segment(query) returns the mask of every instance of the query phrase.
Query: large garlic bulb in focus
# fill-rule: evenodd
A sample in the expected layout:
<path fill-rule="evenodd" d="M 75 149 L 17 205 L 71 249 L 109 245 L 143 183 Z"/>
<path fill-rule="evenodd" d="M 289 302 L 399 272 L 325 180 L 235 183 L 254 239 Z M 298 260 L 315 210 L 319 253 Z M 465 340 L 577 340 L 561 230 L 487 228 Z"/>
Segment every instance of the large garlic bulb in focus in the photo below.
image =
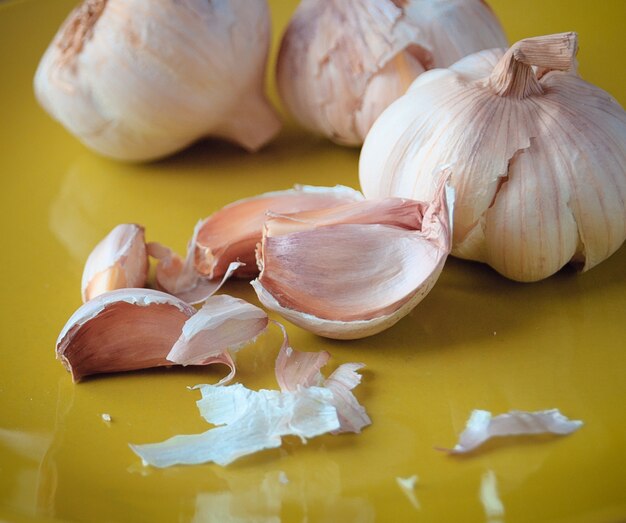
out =
<path fill-rule="evenodd" d="M 270 21 L 266 0 L 157 0 L 86 0 L 70 14 L 44 55 L 35 76 L 36 95 L 43 107 L 86 145 L 104 155 L 125 160 L 151 160 L 175 152 L 206 136 L 222 137 L 254 151 L 271 139 L 281 126 L 263 91 L 264 74 L 270 40 Z"/>
<path fill-rule="evenodd" d="M 507 51 L 484 51 L 467 57 L 448 69 L 434 70 L 419 77 L 405 94 L 381 115 L 364 142 L 359 166 L 362 191 L 368 198 L 392 196 L 431 200 L 439 171 L 449 170 L 456 197 L 452 255 L 485 262 L 507 277 L 521 281 L 536 281 L 550 276 L 570 261 L 583 270 L 590 269 L 614 253 L 626 239 L 626 112 L 604 91 L 582 80 L 574 71 L 577 40 L 575 32 L 521 40 Z"/>
<path fill-rule="evenodd" d="M 403 94 L 416 76 L 433 67 L 444 67 L 471 53 L 484 49 L 507 46 L 507 42 L 497 19 L 484 0 L 302 0 L 283 37 L 277 63 L 277 79 L 280 95 L 287 108 L 303 126 L 344 145 L 360 145 L 374 121 L 389 104 Z"/>

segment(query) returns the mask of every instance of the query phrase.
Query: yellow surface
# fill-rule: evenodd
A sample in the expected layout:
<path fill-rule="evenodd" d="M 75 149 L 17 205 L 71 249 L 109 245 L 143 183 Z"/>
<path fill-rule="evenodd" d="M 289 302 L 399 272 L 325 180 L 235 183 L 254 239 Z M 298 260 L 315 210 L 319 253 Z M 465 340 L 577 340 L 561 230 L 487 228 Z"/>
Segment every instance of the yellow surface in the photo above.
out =
<path fill-rule="evenodd" d="M 545 522 L 614 522 L 626 520 L 626 411 L 624 407 L 626 388 L 626 247 L 585 275 L 567 269 L 545 282 L 525 285 L 507 281 L 485 266 L 450 259 L 435 289 L 409 317 L 387 332 L 366 340 L 340 343 L 321 339 L 290 326 L 293 346 L 303 350 L 328 349 L 334 362 L 365 361 L 364 383 L 356 392 L 374 421 L 361 435 L 323 436 L 304 445 L 291 438 L 280 448 L 243 459 L 226 468 L 210 465 L 162 470 L 144 469 L 126 444 L 159 441 L 177 433 L 195 433 L 206 429 L 193 404 L 198 395 L 185 386 L 218 381 L 218 369 L 155 370 L 91 379 L 75 387 L 54 354 L 54 339 L 80 301 L 79 288 L 83 263 L 92 246 L 119 222 L 137 222 L 146 225 L 148 236 L 182 251 L 197 219 L 239 198 L 300 183 L 357 185 L 358 151 L 339 147 L 290 126 L 267 148 L 254 156 L 220 142 L 202 143 L 171 159 L 146 166 L 123 165 L 97 157 L 81 146 L 35 104 L 30 83 L 39 57 L 74 1 L 69 0 L 8 2 L 0 6 L 0 169 L 2 310 L 0 316 L 0 520 L 98 522 L 302 521 Z M 582 75 L 626 103 L 624 24 L 625 0 L 561 0 L 492 0 L 511 39 L 572 29 L 580 33 Z M 472 408 L 483 408 L 498 413 L 514 409 L 543 409 L 555 407 L 586 425 L 569 438 L 521 438 L 493 443 L 470 457 L 452 458 L 432 448 L 453 445 Z M 274 387 L 272 366 L 280 341 L 275 330 L 241 353 L 239 379 L 249 387 Z M 494 472 L 505 514 L 488 518 L 479 498 L 481 477 Z M 295 1 L 272 1 L 276 42 Z M 419 476 L 413 505 L 396 484 L 396 477 Z M 226 291 L 251 300 L 255 297 L 246 282 L 228 283 Z M 109 426 L 100 418 L 103 412 L 113 417 Z M 288 476 L 287 485 L 278 480 L 281 470 Z"/>

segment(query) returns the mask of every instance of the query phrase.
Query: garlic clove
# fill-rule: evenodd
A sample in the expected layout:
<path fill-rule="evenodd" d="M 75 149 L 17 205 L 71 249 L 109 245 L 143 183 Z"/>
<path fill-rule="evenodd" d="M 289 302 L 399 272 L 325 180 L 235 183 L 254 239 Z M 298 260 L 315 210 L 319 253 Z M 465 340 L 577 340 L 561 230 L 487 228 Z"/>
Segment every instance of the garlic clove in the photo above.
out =
<path fill-rule="evenodd" d="M 369 2 L 324 0 L 302 0 L 297 9 L 282 39 L 276 70 L 279 93 L 285 105 L 303 126 L 343 145 L 360 145 L 379 113 L 405 91 L 412 79 L 431 68 L 448 66 L 463 56 L 482 49 L 507 46 L 506 38 L 493 12 L 480 0 L 412 0 L 400 2 L 393 0 L 373 0 Z"/>
<path fill-rule="evenodd" d="M 261 302 L 269 309 L 277 312 L 297 325 L 323 336 L 339 339 L 353 339 L 375 334 L 393 325 L 417 305 L 432 288 L 442 269 L 451 245 L 450 216 L 452 202 L 448 204 L 446 192 L 442 185 L 432 205 L 407 200 L 369 201 L 319 212 L 316 217 L 295 215 L 270 217 L 266 224 L 262 243 L 257 251 L 257 260 L 262 273 L 252 284 Z"/>
<path fill-rule="evenodd" d="M 234 202 L 218 211 L 198 224 L 193 242 L 195 246 L 195 267 L 198 272 L 212 279 L 223 276 L 232 262 L 238 261 L 245 265 L 237 270 L 236 275 L 240 277 L 253 277 L 258 273 L 254 253 L 256 245 L 262 239 L 262 230 L 266 212 L 288 213 L 303 210 L 327 208 L 348 202 L 362 200 L 363 196 L 359 192 L 345 186 L 327 187 L 297 186 L 293 189 L 271 192 Z"/>
<path fill-rule="evenodd" d="M 134 370 L 162 366 L 173 365 L 166 357 L 179 336 L 185 322 L 196 313 L 194 308 L 173 296 L 155 290 L 139 289 L 119 289 L 98 296 L 84 304 L 71 316 L 58 337 L 56 347 L 57 356 L 72 375 L 73 381 L 78 381 L 87 375 Z"/>
<path fill-rule="evenodd" d="M 219 356 L 224 353 L 234 352 L 245 345 L 255 340 L 267 327 L 269 321 L 266 313 L 257 307 L 243 300 L 226 295 L 211 296 L 204 304 L 202 308 L 184 324 L 181 335 L 168 353 L 167 359 L 175 363 L 185 365 L 193 365 L 204 364 L 209 359 Z"/>
<path fill-rule="evenodd" d="M 35 75 L 34 84 L 36 96 L 47 112 L 86 145 L 101 154 L 122 160 L 139 161 L 157 159 L 180 150 L 207 136 L 224 137 L 255 151 L 272 138 L 280 126 L 279 119 L 263 94 L 264 79 L 270 41 L 270 19 L 267 1 L 230 0 L 214 3 L 198 0 L 182 2 L 154 2 L 147 0 L 86 0 L 71 13 L 44 54 Z"/>
<path fill-rule="evenodd" d="M 143 227 L 135 224 L 122 224 L 115 227 L 94 249 L 90 254 L 85 265 L 82 277 L 82 300 L 86 302 L 105 292 L 126 287 L 143 287 L 146 281 L 148 268 L 148 258 L 145 246 L 145 233 Z"/>

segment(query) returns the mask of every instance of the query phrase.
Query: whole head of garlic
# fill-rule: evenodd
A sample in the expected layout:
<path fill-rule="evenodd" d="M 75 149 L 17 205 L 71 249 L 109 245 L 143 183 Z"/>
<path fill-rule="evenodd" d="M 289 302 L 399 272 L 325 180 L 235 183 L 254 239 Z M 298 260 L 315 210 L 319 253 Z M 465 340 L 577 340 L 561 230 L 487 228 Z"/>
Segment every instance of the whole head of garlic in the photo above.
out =
<path fill-rule="evenodd" d="M 341 144 L 360 145 L 372 124 L 382 111 L 405 91 L 415 77 L 429 68 L 448 66 L 463 56 L 480 50 L 508 45 L 497 18 L 483 0 L 306 0 L 302 0 L 283 37 L 277 64 L 277 80 L 280 95 L 286 106 L 302 125 Z"/>
<path fill-rule="evenodd" d="M 584 81 L 574 72 L 577 37 L 574 32 L 521 40 L 506 51 L 486 51 L 467 57 L 446 70 L 430 71 L 417 79 L 406 94 L 387 109 L 373 127 L 364 144 L 359 165 L 362 190 L 367 197 L 397 196 L 429 200 L 432 196 L 432 179 L 445 167 L 451 174 L 451 183 L 456 191 L 453 255 L 488 263 L 504 276 L 521 281 L 534 281 L 547 278 L 570 261 L 587 271 L 615 252 L 626 239 L 626 113 L 608 93 Z"/>
<path fill-rule="evenodd" d="M 266 0 L 227 0 L 216 2 L 201 0 L 162 1 L 136 0 L 86 0 L 70 14 L 45 53 L 37 70 L 34 83 L 37 98 L 46 110 L 87 146 L 104 155 L 124 160 L 151 160 L 171 154 L 206 136 L 222 137 L 253 151 L 271 139 L 281 125 L 263 93 L 264 74 L 270 40 L 270 21 Z"/>

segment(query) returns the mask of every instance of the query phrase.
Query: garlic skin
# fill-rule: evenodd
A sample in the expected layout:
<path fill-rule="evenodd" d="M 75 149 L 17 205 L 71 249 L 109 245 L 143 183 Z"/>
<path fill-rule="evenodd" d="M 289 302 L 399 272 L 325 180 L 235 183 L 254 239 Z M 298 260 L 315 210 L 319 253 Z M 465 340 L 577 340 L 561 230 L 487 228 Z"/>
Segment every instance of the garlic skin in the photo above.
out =
<path fill-rule="evenodd" d="M 380 113 L 392 102 L 404 93 L 414 78 L 428 69 L 447 66 L 464 56 L 482 49 L 507 46 L 507 42 L 496 16 L 482 0 L 368 0 L 302 0 L 283 36 L 277 63 L 276 76 L 281 99 L 291 114 L 305 127 L 342 145 L 361 145 L 369 129 Z"/>
<path fill-rule="evenodd" d="M 270 192 L 236 201 L 224 207 L 197 224 L 192 241 L 195 251 L 195 267 L 198 272 L 212 279 L 222 277 L 232 263 L 239 261 L 243 266 L 237 269 L 235 275 L 241 278 L 255 277 L 258 273 L 255 255 L 255 247 L 262 239 L 264 223 L 268 212 L 281 214 L 307 210 L 330 208 L 350 202 L 363 200 L 363 194 L 346 186 L 325 187 L 298 185 L 292 189 Z"/>
<path fill-rule="evenodd" d="M 261 271 L 259 277 L 251 282 L 262 304 L 295 324 L 319 335 L 336 339 L 355 339 L 375 334 L 393 325 L 412 310 L 433 287 L 443 267 L 451 246 L 451 232 L 450 228 L 453 196 L 445 191 L 442 183 L 432 204 L 401 199 L 367 200 L 325 210 L 273 216 L 267 220 L 262 243 L 257 250 L 257 261 Z"/>
<path fill-rule="evenodd" d="M 143 227 L 135 224 L 119 224 L 93 249 L 86 262 L 82 277 L 81 293 L 84 303 L 99 295 L 112 290 L 130 287 L 143 287 L 146 282 L 148 267 L 148 258 L 145 245 L 145 231 Z"/>
<path fill-rule="evenodd" d="M 279 130 L 281 123 L 263 93 L 264 75 L 270 41 L 269 9 L 265 0 L 228 0 L 217 2 L 202 0 L 162 1 L 135 0 L 86 0 L 69 15 L 42 58 L 35 76 L 34 85 L 37 98 L 46 111 L 86 145 L 99 153 L 116 159 L 134 161 L 152 160 L 174 153 L 207 136 L 219 137 L 235 142 L 250 151 L 255 151 L 270 140 Z"/>
<path fill-rule="evenodd" d="M 433 197 L 432 180 L 443 167 L 451 173 L 450 183 L 456 191 L 453 255 L 486 263 L 508 278 L 529 283 L 548 277 L 570 262 L 585 272 L 610 256 L 626 240 L 626 113 L 608 93 L 582 80 L 575 72 L 576 33 L 565 33 L 522 40 L 505 51 L 487 51 L 466 58 L 447 70 L 433 70 L 419 77 L 404 96 L 384 111 L 366 138 L 359 161 L 360 183 L 367 198 L 391 196 L 428 200 Z"/>

